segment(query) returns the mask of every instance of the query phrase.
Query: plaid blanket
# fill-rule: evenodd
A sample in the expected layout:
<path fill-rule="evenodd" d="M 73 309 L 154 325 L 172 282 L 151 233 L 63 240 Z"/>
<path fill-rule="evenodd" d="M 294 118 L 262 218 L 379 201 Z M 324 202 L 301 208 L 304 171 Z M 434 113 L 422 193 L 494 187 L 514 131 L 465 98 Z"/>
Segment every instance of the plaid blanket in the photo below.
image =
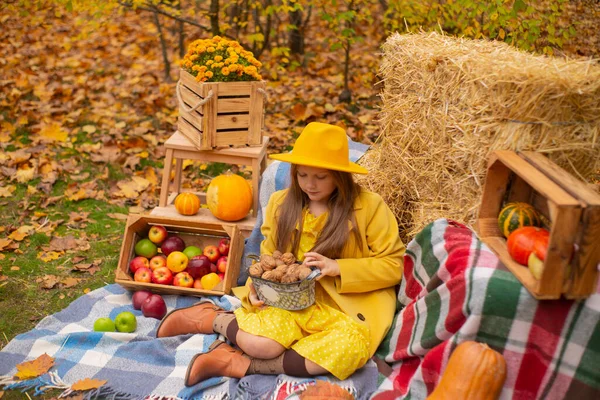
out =
<path fill-rule="evenodd" d="M 251 375 L 242 379 L 212 378 L 190 388 L 184 387 L 184 379 L 188 364 L 195 354 L 207 351 L 211 343 L 217 339 L 217 335 L 187 335 L 169 338 L 156 339 L 155 334 L 159 320 L 143 317 L 140 311 L 134 310 L 131 304 L 132 293 L 115 284 L 111 284 L 82 296 L 61 312 L 44 318 L 32 331 L 16 336 L 0 353 L 0 386 L 7 390 L 21 390 L 35 388 L 38 395 L 49 388 L 61 389 L 67 395 L 72 384 L 84 378 L 107 380 L 106 384 L 94 391 L 86 392 L 86 398 L 136 399 L 249 399 L 292 399 L 318 379 L 330 381 L 346 389 L 358 399 L 367 399 L 377 386 L 378 372 L 375 363 L 371 361 L 353 376 L 342 382 L 331 376 L 324 376 L 310 379 L 281 376 Z M 113 319 L 121 311 L 131 311 L 136 315 L 138 326 L 134 333 L 103 333 L 92 331 L 93 323 L 97 318 L 107 316 Z M 55 358 L 55 364 L 49 372 L 36 379 L 17 381 L 13 379 L 17 364 L 34 359 L 45 353 Z M 184 296 L 164 295 L 168 310 L 186 307 L 198 302 L 199 298 Z M 202 298 L 228 310 L 240 306 L 239 300 L 230 296 Z"/>
<path fill-rule="evenodd" d="M 465 226 L 443 219 L 430 224 L 408 244 L 405 259 L 405 270 L 398 297 L 401 310 L 396 316 L 393 327 L 376 354 L 393 366 L 373 397 L 377 400 L 392 399 L 423 399 L 432 392 L 438 382 L 452 351 L 459 343 L 470 340 L 486 343 L 504 356 L 507 366 L 507 377 L 500 399 L 600 399 L 600 289 L 585 301 L 580 302 L 564 300 L 536 301 L 511 273 L 507 271 L 492 252 Z"/>

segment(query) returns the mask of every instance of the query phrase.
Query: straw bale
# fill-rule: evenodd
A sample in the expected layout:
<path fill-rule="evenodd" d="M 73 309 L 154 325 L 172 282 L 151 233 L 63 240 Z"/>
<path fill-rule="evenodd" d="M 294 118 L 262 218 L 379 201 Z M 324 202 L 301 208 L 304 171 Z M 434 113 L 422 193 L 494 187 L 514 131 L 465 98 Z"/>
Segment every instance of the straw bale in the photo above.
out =
<path fill-rule="evenodd" d="M 600 168 L 600 67 L 594 60 L 572 60 L 535 55 L 521 51 L 501 42 L 454 38 L 434 33 L 391 35 L 384 44 L 380 74 L 383 78 L 382 107 L 380 115 L 381 135 L 360 162 L 371 172 L 358 180 L 362 185 L 381 194 L 397 216 L 403 240 L 409 240 L 427 224 L 438 218 L 450 218 L 473 226 L 479 206 L 489 153 L 495 149 L 530 150 L 541 152 L 580 179 L 592 183 Z"/>

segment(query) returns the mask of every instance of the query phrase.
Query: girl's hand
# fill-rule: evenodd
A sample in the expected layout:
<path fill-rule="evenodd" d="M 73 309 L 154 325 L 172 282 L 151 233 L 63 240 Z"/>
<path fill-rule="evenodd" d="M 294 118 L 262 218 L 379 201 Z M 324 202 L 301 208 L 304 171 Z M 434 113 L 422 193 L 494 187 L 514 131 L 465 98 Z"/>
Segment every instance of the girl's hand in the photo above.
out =
<path fill-rule="evenodd" d="M 250 282 L 249 287 L 250 288 L 249 299 L 250 304 L 255 307 L 259 307 L 259 308 L 264 306 L 264 301 L 261 301 L 258 297 L 256 290 L 252 282 Z"/>
<path fill-rule="evenodd" d="M 336 260 L 330 259 L 322 255 L 315 252 L 308 252 L 304 254 L 304 264 L 313 267 L 320 268 L 321 274 L 317 279 L 318 280 L 325 276 L 330 276 L 334 277 L 340 275 L 340 270 L 339 265 Z"/>

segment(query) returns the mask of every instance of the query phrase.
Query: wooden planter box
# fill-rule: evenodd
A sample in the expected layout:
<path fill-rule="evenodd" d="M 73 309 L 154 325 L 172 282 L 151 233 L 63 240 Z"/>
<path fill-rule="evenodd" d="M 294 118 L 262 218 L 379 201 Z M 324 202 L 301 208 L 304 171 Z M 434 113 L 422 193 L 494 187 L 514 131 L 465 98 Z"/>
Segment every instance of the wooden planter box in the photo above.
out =
<path fill-rule="evenodd" d="M 541 299 L 557 299 L 562 295 L 570 299 L 583 299 L 595 292 L 600 258 L 600 195 L 540 154 L 531 152 L 516 153 L 511 151 L 496 151 L 490 156 L 483 195 L 477 223 L 478 232 L 482 240 L 495 252 L 506 267 L 518 278 L 534 297 Z M 497 217 L 504 204 L 516 201 L 526 202 L 534 206 L 550 223 L 550 238 L 548 251 L 541 279 L 536 280 L 527 267 L 515 262 L 508 253 L 505 239 L 498 226 Z"/>
<path fill-rule="evenodd" d="M 200 83 L 196 81 L 194 76 L 181 69 L 178 85 L 178 95 L 179 107 L 178 130 L 191 141 L 198 150 L 208 150 L 226 147 L 236 147 L 261 145 L 262 135 L 261 131 L 264 124 L 264 111 L 265 81 L 233 82 L 220 82 Z M 210 96 L 207 102 L 193 111 L 189 110 Z"/>
<path fill-rule="evenodd" d="M 172 294 L 196 296 L 229 294 L 232 287 L 237 285 L 244 245 L 244 238 L 236 224 L 216 224 L 172 218 L 147 215 L 130 215 L 127 221 L 118 264 L 116 272 L 115 282 L 131 291 L 144 290 L 164 294 Z M 226 271 L 224 278 L 216 287 L 211 290 L 198 289 L 133 281 L 133 277 L 129 270 L 129 262 L 135 256 L 134 247 L 138 240 L 146 238 L 151 225 L 164 225 L 170 234 L 176 234 L 182 238 L 187 246 L 194 245 L 202 248 L 207 245 L 212 244 L 217 245 L 220 239 L 224 237 L 230 237 L 230 246 Z"/>

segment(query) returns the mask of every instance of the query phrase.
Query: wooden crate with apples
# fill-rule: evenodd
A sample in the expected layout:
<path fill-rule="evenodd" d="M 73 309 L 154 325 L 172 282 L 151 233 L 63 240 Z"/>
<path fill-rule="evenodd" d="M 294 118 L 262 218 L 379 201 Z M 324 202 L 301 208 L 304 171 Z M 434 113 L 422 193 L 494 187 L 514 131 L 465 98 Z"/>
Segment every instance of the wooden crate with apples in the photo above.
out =
<path fill-rule="evenodd" d="M 232 287 L 236 285 L 239 274 L 244 243 L 244 238 L 237 224 L 221 223 L 210 223 L 182 218 L 174 218 L 146 215 L 130 215 L 127 221 L 115 278 L 115 282 L 131 291 L 146 290 L 161 294 L 172 294 L 196 296 L 229 294 Z M 160 259 L 150 269 L 150 278 L 146 277 L 147 271 L 134 278 L 133 268 L 138 272 L 142 269 L 133 260 L 139 257 L 146 258 L 149 264 L 154 263 L 151 246 L 141 246 L 137 249 L 146 254 L 136 254 L 136 245 L 143 240 L 145 245 L 150 236 L 157 242 L 163 242 L 158 247 L 160 255 L 162 248 L 167 249 L 162 237 L 182 239 L 184 248 L 178 240 L 169 240 L 169 253 L 182 250 L 189 246 L 194 246 L 200 249 L 211 258 L 211 265 L 206 265 L 204 259 L 181 270 L 197 276 L 197 280 L 201 281 L 207 267 L 214 273 L 224 270 L 223 275 L 216 285 L 211 288 L 185 287 L 190 284 L 183 274 L 178 286 L 168 282 L 168 274 L 154 273 L 161 267 L 167 268 L 174 278 L 183 264 L 176 265 L 177 259 L 172 257 L 173 265 L 164 265 L 160 265 Z M 229 244 L 227 259 L 222 259 L 220 267 L 214 264 L 220 257 L 219 244 L 224 251 L 228 240 Z M 212 279 L 211 285 L 217 281 Z"/>
<path fill-rule="evenodd" d="M 477 224 L 478 235 L 495 252 L 506 267 L 517 277 L 533 296 L 539 299 L 556 299 L 562 296 L 571 299 L 583 299 L 595 292 L 600 260 L 600 195 L 584 183 L 578 180 L 539 153 L 529 152 L 496 151 L 490 156 L 487 174 Z M 498 216 L 504 205 L 512 202 L 523 202 L 532 205 L 542 216 L 545 226 L 550 232 L 545 259 L 540 267 L 541 273 L 537 280 L 531 272 L 536 265 L 527 266 L 517 263 L 510 255 L 507 246 L 507 241 L 498 224 Z"/>
<path fill-rule="evenodd" d="M 264 123 L 264 108 L 263 101 L 266 95 L 265 89 L 266 85 L 264 81 L 216 82 L 197 82 L 193 75 L 181 69 L 177 90 L 179 106 L 178 130 L 199 150 L 212 150 L 217 148 L 255 146 L 261 145 L 262 139 L 261 131 Z"/>

